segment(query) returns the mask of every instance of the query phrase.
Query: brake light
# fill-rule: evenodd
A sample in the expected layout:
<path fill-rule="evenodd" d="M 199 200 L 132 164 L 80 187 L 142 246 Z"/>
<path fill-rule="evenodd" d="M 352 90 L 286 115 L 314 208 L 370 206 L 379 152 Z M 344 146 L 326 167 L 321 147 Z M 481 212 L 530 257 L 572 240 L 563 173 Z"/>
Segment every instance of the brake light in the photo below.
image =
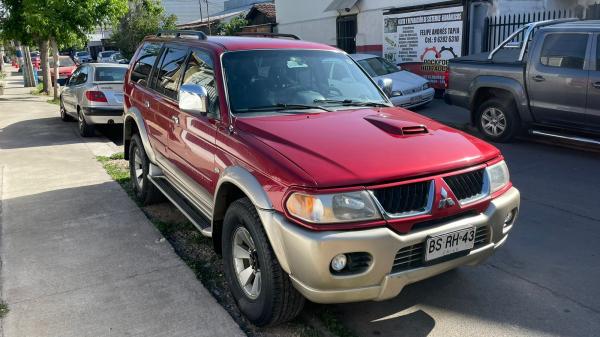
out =
<path fill-rule="evenodd" d="M 97 102 L 107 102 L 107 99 L 103 92 L 99 91 L 86 91 L 85 94 L 86 98 L 90 101 Z"/>
<path fill-rule="evenodd" d="M 445 85 L 445 89 L 448 89 L 449 87 L 449 79 L 450 69 L 448 66 L 446 70 L 444 73 L 444 79 Z"/>

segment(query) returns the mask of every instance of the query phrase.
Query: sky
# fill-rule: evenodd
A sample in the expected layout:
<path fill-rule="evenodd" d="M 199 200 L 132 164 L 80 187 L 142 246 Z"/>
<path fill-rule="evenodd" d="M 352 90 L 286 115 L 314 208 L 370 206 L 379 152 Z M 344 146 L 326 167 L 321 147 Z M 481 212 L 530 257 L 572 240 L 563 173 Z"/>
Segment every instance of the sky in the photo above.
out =
<path fill-rule="evenodd" d="M 205 15 L 206 11 L 206 0 L 165 0 L 161 0 L 167 14 L 175 14 L 178 18 L 177 23 L 184 23 L 200 19 L 199 2 L 200 1 L 202 2 L 202 14 Z M 208 0 L 209 15 L 223 10 L 223 4 L 224 0 Z"/>

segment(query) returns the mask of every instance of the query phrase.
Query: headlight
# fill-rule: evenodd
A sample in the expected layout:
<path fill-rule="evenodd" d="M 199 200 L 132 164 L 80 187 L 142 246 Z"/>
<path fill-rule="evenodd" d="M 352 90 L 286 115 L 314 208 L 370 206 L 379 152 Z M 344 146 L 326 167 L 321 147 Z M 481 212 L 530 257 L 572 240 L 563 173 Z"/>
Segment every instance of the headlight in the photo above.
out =
<path fill-rule="evenodd" d="M 487 174 L 489 179 L 490 187 L 490 193 L 493 193 L 497 191 L 508 184 L 510 179 L 508 168 L 505 162 L 502 161 L 498 163 L 488 167 L 486 169 Z"/>
<path fill-rule="evenodd" d="M 429 88 L 430 86 L 429 82 L 426 82 L 424 85 L 423 83 L 422 90 L 425 90 Z"/>
<path fill-rule="evenodd" d="M 403 95 L 401 91 L 397 90 L 399 91 L 392 91 L 391 94 L 392 97 L 401 96 Z"/>
<path fill-rule="evenodd" d="M 289 213 L 295 217 L 311 223 L 330 223 L 353 222 L 380 219 L 381 216 L 367 191 L 357 191 L 334 194 L 330 194 L 314 195 L 302 193 L 293 193 L 288 199 L 286 203 L 286 207 Z"/>

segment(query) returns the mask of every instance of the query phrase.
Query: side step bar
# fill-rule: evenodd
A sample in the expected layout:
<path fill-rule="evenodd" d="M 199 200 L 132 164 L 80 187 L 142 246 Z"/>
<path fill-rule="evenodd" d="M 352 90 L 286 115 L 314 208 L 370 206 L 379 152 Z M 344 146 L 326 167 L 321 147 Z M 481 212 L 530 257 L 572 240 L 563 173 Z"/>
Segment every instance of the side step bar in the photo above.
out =
<path fill-rule="evenodd" d="M 600 145 L 600 139 L 585 138 L 583 137 L 567 135 L 551 132 L 546 131 L 530 130 L 530 134 L 540 136 L 550 137 L 559 139 L 566 140 L 574 141 L 583 143 L 596 145 Z"/>
<path fill-rule="evenodd" d="M 212 236 L 211 221 L 186 200 L 163 176 L 149 176 L 149 178 L 160 191 L 177 207 L 204 236 L 210 237 Z"/>

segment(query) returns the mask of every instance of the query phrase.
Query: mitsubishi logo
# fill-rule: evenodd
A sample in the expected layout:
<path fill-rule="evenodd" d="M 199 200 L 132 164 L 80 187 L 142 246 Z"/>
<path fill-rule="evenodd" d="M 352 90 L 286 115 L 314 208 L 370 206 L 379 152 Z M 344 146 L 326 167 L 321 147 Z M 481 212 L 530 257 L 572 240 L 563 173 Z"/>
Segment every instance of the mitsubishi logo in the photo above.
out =
<path fill-rule="evenodd" d="M 450 197 L 448 197 L 448 194 L 444 187 L 442 187 L 440 193 L 441 196 L 438 207 L 439 209 L 448 208 L 454 206 L 455 204 L 454 200 Z"/>

